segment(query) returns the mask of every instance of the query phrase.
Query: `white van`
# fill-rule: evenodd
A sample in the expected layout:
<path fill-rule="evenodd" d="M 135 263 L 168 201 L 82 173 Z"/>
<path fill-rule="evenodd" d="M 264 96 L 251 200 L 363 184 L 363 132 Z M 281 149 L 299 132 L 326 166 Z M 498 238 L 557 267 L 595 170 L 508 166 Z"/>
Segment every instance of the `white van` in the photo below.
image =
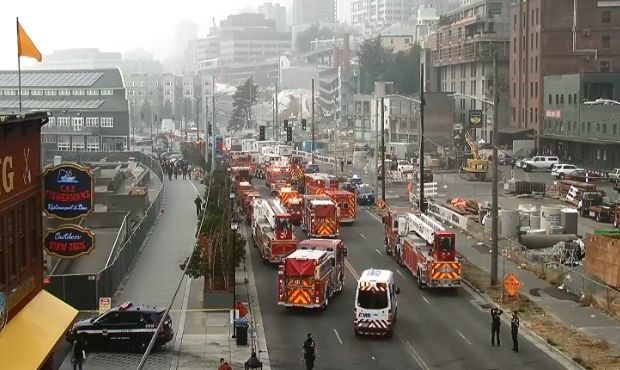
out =
<path fill-rule="evenodd" d="M 394 273 L 389 270 L 368 269 L 363 271 L 358 281 L 355 298 L 354 311 L 354 331 L 356 335 L 383 335 L 390 336 L 392 335 L 397 316 L 397 302 L 396 295 L 400 293 L 400 289 L 394 284 Z"/>

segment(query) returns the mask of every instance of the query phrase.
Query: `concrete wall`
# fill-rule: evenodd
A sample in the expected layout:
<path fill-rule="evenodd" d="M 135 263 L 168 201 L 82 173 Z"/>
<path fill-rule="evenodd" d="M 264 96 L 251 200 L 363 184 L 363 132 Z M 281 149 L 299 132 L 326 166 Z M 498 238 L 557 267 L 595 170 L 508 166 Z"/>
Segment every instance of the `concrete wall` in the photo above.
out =
<path fill-rule="evenodd" d="M 133 222 L 139 222 L 142 218 L 149 205 L 148 193 L 143 194 L 134 194 L 130 195 L 126 194 L 108 194 L 106 204 L 108 208 L 109 212 L 117 212 L 130 211 L 131 215 L 130 217 Z"/>
<path fill-rule="evenodd" d="M 128 212 L 126 211 L 112 211 L 108 212 L 94 212 L 88 217 L 86 222 L 91 229 L 104 228 L 112 228 L 119 227 L 122 223 L 125 216 Z"/>

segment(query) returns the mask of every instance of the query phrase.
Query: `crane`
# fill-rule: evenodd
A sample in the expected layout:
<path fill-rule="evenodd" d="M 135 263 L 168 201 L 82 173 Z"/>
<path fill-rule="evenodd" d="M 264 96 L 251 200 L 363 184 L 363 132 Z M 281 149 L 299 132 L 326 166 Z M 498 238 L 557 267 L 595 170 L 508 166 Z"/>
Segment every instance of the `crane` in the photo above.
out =
<path fill-rule="evenodd" d="M 466 160 L 466 165 L 460 169 L 460 174 L 464 177 L 470 181 L 485 181 L 488 170 L 489 161 L 485 159 L 481 159 L 479 154 L 478 145 L 473 137 L 467 131 L 465 134 L 465 139 L 471 150 L 472 158 Z"/>

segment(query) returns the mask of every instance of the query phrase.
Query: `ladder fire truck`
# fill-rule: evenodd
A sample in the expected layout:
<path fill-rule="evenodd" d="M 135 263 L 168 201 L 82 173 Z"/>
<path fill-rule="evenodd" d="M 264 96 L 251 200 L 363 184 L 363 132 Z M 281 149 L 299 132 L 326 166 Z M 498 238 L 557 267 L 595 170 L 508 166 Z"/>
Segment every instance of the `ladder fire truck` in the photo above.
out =
<path fill-rule="evenodd" d="M 276 263 L 293 251 L 297 248 L 298 241 L 293 233 L 293 227 L 290 216 L 283 207 L 263 199 L 255 199 L 253 203 L 253 230 L 252 235 L 255 246 L 259 249 L 264 263 Z"/>
<path fill-rule="evenodd" d="M 301 224 L 303 210 L 304 204 L 303 196 L 297 191 L 291 188 L 281 188 L 278 194 L 278 198 L 281 203 L 291 215 L 291 219 L 295 226 Z"/>
<path fill-rule="evenodd" d="M 335 269 L 334 274 L 335 282 L 332 281 L 333 290 L 336 295 L 342 292 L 344 286 L 345 264 L 345 259 L 348 253 L 347 249 L 344 245 L 343 241 L 339 239 L 305 239 L 307 240 L 300 241 L 297 248 L 304 250 L 318 250 L 330 252 L 330 256 L 334 261 L 332 264 Z"/>
<path fill-rule="evenodd" d="M 347 191 L 341 190 L 336 190 L 328 189 L 323 193 L 328 196 L 339 206 L 340 214 L 340 224 L 350 224 L 354 222 L 356 218 L 356 198 L 355 194 Z"/>
<path fill-rule="evenodd" d="M 306 174 L 304 182 L 305 182 L 305 195 L 318 195 L 323 194 L 326 189 L 338 190 L 338 181 L 336 177 L 332 175 L 320 173 L 314 174 Z"/>
<path fill-rule="evenodd" d="M 396 230 L 400 238 L 395 249 L 391 251 L 398 263 L 408 268 L 417 279 L 417 284 L 419 288 L 431 287 L 436 288 L 454 288 L 461 285 L 461 264 L 456 256 L 455 243 L 455 234 L 451 231 L 446 230 L 439 222 L 424 214 L 416 214 L 409 212 L 405 214 L 399 214 L 396 223 L 384 216 L 384 222 L 392 221 L 390 228 L 396 226 Z"/>
<path fill-rule="evenodd" d="M 399 256 L 396 249 L 401 242 L 401 236 L 398 231 L 398 223 L 399 217 L 405 217 L 408 213 L 412 211 L 412 207 L 388 207 L 382 219 L 384 227 L 384 231 L 385 237 L 384 241 L 386 254 L 394 256 L 400 264 Z"/>
<path fill-rule="evenodd" d="M 327 309 L 329 300 L 335 294 L 334 287 L 336 280 L 334 274 L 335 268 L 332 264 L 332 260 L 329 252 L 321 250 L 296 250 L 281 261 L 278 272 L 278 304 L 287 307 L 310 308 L 318 308 Z"/>
<path fill-rule="evenodd" d="M 241 206 L 245 215 L 247 225 L 251 225 L 253 216 L 253 204 L 254 200 L 262 198 L 260 192 L 253 188 L 251 190 L 245 193 L 241 199 Z"/>
<path fill-rule="evenodd" d="M 338 237 L 340 235 L 339 214 L 339 207 L 327 195 L 306 195 L 304 198 L 304 209 L 302 221 L 302 229 L 307 232 L 309 237 L 328 238 Z"/>
<path fill-rule="evenodd" d="M 270 189 L 272 194 L 277 194 L 281 188 L 286 187 L 290 187 L 290 173 L 287 166 L 282 166 L 278 164 L 271 164 L 267 169 L 265 184 Z"/>
<path fill-rule="evenodd" d="M 300 156 L 291 156 L 289 159 L 289 169 L 291 181 L 291 186 L 296 190 L 301 193 L 305 191 L 304 184 L 305 173 L 304 166 L 306 161 L 304 157 Z"/>

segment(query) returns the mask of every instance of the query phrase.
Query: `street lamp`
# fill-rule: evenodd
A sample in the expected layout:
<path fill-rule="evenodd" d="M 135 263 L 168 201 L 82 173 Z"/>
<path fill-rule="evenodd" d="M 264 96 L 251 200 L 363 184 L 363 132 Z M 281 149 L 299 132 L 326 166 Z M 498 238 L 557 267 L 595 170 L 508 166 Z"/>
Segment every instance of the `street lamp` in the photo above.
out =
<path fill-rule="evenodd" d="M 238 220 L 234 217 L 233 212 L 235 196 L 235 193 L 231 191 L 229 194 L 230 204 L 230 228 L 233 234 L 232 243 L 231 242 L 232 250 L 232 255 L 231 253 L 232 258 L 231 265 L 233 281 L 232 280 L 233 294 L 232 307 L 235 308 L 236 298 L 236 281 L 235 272 L 236 250 L 234 240 L 234 233 L 238 231 L 239 224 Z"/>

